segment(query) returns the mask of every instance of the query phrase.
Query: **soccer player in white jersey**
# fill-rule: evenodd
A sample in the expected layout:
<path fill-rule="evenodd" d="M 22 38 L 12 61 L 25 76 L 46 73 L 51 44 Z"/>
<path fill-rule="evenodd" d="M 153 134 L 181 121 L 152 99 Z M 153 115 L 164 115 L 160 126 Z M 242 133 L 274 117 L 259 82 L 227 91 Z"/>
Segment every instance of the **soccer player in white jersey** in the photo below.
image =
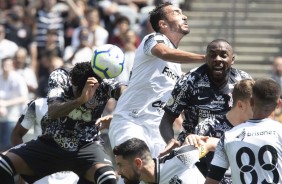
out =
<path fill-rule="evenodd" d="M 244 123 L 241 124 L 226 132 L 217 145 L 214 157 L 211 163 L 211 165 L 205 184 L 212 184 L 219 183 L 226 169 L 230 166 L 233 184 L 252 183 L 282 183 L 282 167 L 281 169 L 282 161 L 282 149 L 281 145 L 282 141 L 282 125 L 280 122 L 273 120 L 274 116 L 274 112 L 276 108 L 280 107 L 281 102 L 280 95 L 281 90 L 279 84 L 270 78 L 264 78 L 260 79 L 257 79 L 253 87 L 253 92 L 251 102 L 253 113 L 253 118 Z"/>
<path fill-rule="evenodd" d="M 38 99 L 30 101 L 25 108 L 15 127 L 12 132 L 11 139 L 13 146 L 19 145 L 20 144 L 31 139 L 35 139 L 42 133 L 41 128 L 41 121 L 42 117 L 46 114 L 48 107 L 47 102 L 47 98 L 38 98 Z M 74 173 L 69 171 L 65 171 L 61 172 L 58 172 L 45 177 L 33 183 L 36 184 L 45 184 L 49 183 L 54 184 L 76 184 L 78 180 L 78 176 Z M 33 129 L 33 134 L 29 135 L 30 136 L 25 136 L 32 127 Z"/>
<path fill-rule="evenodd" d="M 190 32 L 186 17 L 178 7 L 174 6 L 168 2 L 157 6 L 150 14 L 150 22 L 155 32 L 144 37 L 137 50 L 130 80 L 127 89 L 124 94 L 120 97 L 114 112 L 112 121 L 109 128 L 109 135 L 112 148 L 117 145 L 131 138 L 136 137 L 146 142 L 154 158 L 158 156 L 159 152 L 163 150 L 166 145 L 159 132 L 159 123 L 164 112 L 162 108 L 168 99 L 169 95 L 175 84 L 182 74 L 180 63 L 203 62 L 206 56 L 183 51 L 177 48 L 181 39 Z"/>
<path fill-rule="evenodd" d="M 158 158 L 152 158 L 148 147 L 145 142 L 136 138 L 132 138 L 128 140 L 117 146 L 113 150 L 117 166 L 117 171 L 120 176 L 124 179 L 124 184 L 138 184 L 141 180 L 141 183 L 169 184 L 204 184 L 204 177 L 195 165 L 196 162 L 199 161 L 199 157 L 203 156 L 208 151 L 212 149 L 213 143 L 208 141 L 200 150 L 190 145 L 186 145 L 175 149 L 165 156 Z"/>

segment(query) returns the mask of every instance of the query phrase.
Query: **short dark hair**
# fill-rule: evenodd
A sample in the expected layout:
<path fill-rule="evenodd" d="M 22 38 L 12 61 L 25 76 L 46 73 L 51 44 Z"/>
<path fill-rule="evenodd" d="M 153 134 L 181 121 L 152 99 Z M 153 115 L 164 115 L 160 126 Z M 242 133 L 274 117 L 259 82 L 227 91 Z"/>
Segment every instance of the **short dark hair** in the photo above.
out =
<path fill-rule="evenodd" d="M 242 80 L 237 82 L 234 86 L 233 93 L 232 91 L 233 107 L 240 99 L 241 101 L 250 100 L 252 96 L 252 89 L 255 81 L 252 79 L 244 79 Z"/>
<path fill-rule="evenodd" d="M 129 25 L 130 25 L 130 21 L 128 17 L 120 15 L 121 16 L 117 16 L 115 23 L 115 25 L 117 25 L 123 22 L 125 22 Z"/>
<path fill-rule="evenodd" d="M 135 157 L 137 156 L 142 157 L 142 158 L 147 156 L 150 155 L 150 152 L 148 147 L 145 142 L 137 138 L 132 138 L 128 140 L 119 145 L 114 147 L 113 151 L 114 155 L 119 156 L 121 156 L 126 159 Z"/>
<path fill-rule="evenodd" d="M 88 78 L 90 77 L 94 77 L 99 81 L 97 82 L 101 83 L 102 79 L 95 74 L 91 66 L 90 62 L 83 62 L 79 63 L 76 63 L 75 65 L 70 72 L 70 74 L 71 80 L 73 85 L 77 86 L 79 91 L 82 92 L 83 89 L 85 85 Z"/>
<path fill-rule="evenodd" d="M 223 39 L 216 39 L 212 41 L 207 45 L 206 51 L 210 50 L 210 48 L 214 43 L 223 42 L 227 43 L 230 47 L 232 50 L 231 50 L 233 53 L 233 49 L 231 45 L 227 40 Z"/>
<path fill-rule="evenodd" d="M 153 28 L 155 32 L 159 32 L 160 28 L 159 25 L 159 21 L 162 20 L 166 19 L 166 15 L 164 11 L 164 7 L 172 5 L 172 3 L 170 2 L 167 2 L 163 3 L 159 5 L 155 8 L 149 13 L 150 17 L 149 19 L 152 27 Z"/>
<path fill-rule="evenodd" d="M 254 104 L 262 111 L 270 113 L 270 112 L 274 111 L 277 105 L 277 101 L 280 97 L 281 92 L 281 88 L 279 84 L 277 82 L 270 78 L 258 78 L 255 82 L 254 86 L 253 87 L 253 94 Z"/>

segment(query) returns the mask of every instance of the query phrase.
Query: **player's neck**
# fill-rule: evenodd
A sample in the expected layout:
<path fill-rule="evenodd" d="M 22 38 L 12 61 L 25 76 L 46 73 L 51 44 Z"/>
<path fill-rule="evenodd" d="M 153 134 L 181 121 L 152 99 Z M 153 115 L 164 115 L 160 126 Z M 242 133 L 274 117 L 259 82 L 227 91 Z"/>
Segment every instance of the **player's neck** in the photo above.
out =
<path fill-rule="evenodd" d="M 230 123 L 234 126 L 235 126 L 242 123 L 246 121 L 243 117 L 242 119 L 242 115 L 241 117 L 236 109 L 231 109 L 226 115 L 226 117 Z"/>
<path fill-rule="evenodd" d="M 157 182 L 155 180 L 155 163 L 153 159 L 150 162 L 143 166 L 143 168 L 141 172 L 140 180 L 145 182 L 146 183 L 153 183 Z"/>

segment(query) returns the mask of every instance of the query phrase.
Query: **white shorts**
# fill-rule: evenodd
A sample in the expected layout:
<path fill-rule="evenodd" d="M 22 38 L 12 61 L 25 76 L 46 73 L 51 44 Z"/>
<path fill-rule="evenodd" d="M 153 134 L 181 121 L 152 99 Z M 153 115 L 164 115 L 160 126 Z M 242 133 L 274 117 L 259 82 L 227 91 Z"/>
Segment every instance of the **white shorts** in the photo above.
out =
<path fill-rule="evenodd" d="M 76 184 L 78 182 L 79 178 L 75 173 L 68 171 L 64 171 L 62 172 L 58 172 L 45 177 L 35 182 L 34 184 L 45 184 L 49 183 L 54 184 Z"/>
<path fill-rule="evenodd" d="M 122 143 L 131 138 L 137 138 L 142 140 L 146 143 L 150 150 L 153 158 L 158 157 L 160 152 L 164 150 L 166 144 L 160 134 L 159 128 L 159 124 L 156 124 L 155 126 L 139 123 L 136 120 L 136 123 L 130 121 L 124 118 L 119 115 L 114 115 L 114 116 L 110 124 L 109 131 L 109 136 L 112 149 L 116 146 Z"/>

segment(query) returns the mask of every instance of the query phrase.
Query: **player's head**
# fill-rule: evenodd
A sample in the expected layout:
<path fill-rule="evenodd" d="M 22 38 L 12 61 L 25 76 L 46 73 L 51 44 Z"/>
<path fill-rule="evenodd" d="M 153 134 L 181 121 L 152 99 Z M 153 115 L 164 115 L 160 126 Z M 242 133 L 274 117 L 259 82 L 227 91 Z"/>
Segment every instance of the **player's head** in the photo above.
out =
<path fill-rule="evenodd" d="M 71 80 L 73 85 L 76 86 L 79 92 L 82 92 L 88 78 L 91 77 L 95 77 L 98 81 L 100 84 L 101 82 L 103 80 L 94 73 L 92 68 L 90 62 L 82 62 L 75 64 L 75 65 L 70 72 L 70 74 Z"/>
<path fill-rule="evenodd" d="M 259 113 L 265 115 L 265 117 L 269 116 L 276 108 L 276 107 L 280 106 L 281 101 L 280 98 L 281 88 L 279 84 L 277 82 L 270 78 L 261 78 L 256 80 L 254 85 L 253 88 L 252 101 L 254 113 Z"/>
<path fill-rule="evenodd" d="M 236 108 L 241 110 L 239 111 L 242 112 L 241 116 L 243 116 L 245 121 L 251 118 L 253 114 L 251 105 L 250 100 L 251 102 L 252 93 L 252 89 L 255 81 L 252 79 L 244 79 L 242 80 L 237 82 L 234 86 L 234 88 L 232 94 L 233 104 L 232 109 Z"/>
<path fill-rule="evenodd" d="M 235 57 L 233 53 L 233 49 L 232 47 L 226 40 L 222 39 L 216 39 L 209 43 L 207 47 L 206 54 L 206 63 L 208 66 L 208 72 L 211 79 L 214 82 L 218 85 L 222 85 L 223 83 L 227 81 L 229 72 L 231 68 L 231 66 L 234 62 L 235 61 Z"/>
<path fill-rule="evenodd" d="M 125 183 L 128 184 L 138 184 L 140 179 L 142 166 L 143 167 L 148 161 L 152 160 L 150 152 L 148 147 L 145 142 L 141 140 L 136 138 L 132 138 L 115 147 L 114 146 L 113 153 L 114 153 L 117 166 L 118 174 L 123 178 Z"/>
<path fill-rule="evenodd" d="M 280 76 L 282 76 L 282 56 L 278 56 L 276 57 L 275 57 L 273 61 L 273 66 L 272 64 L 273 68 L 273 72 L 277 75 Z"/>
<path fill-rule="evenodd" d="M 185 35 L 189 33 L 190 32 L 187 21 L 187 17 L 183 14 L 181 9 L 175 6 L 173 6 L 171 2 L 166 2 L 159 5 L 154 9 L 150 12 L 150 21 L 151 25 L 155 32 L 159 32 L 164 33 L 165 31 L 169 31 L 175 34 L 175 33 L 179 33 Z"/>

